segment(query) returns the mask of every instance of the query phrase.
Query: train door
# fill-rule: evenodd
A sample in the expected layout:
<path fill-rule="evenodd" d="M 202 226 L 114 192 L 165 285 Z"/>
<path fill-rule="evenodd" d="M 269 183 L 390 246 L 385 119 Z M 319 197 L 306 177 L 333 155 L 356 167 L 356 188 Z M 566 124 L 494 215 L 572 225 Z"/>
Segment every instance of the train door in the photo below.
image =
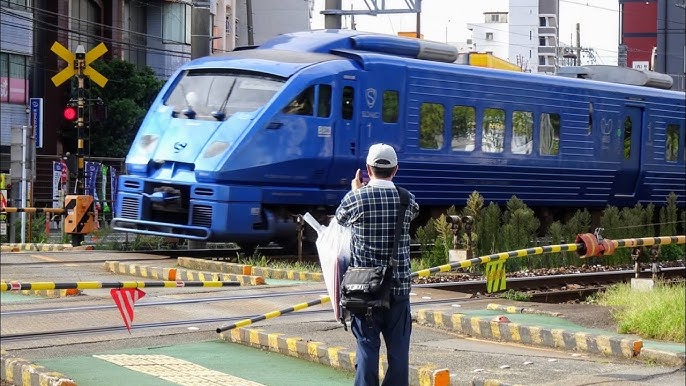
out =
<path fill-rule="evenodd" d="M 341 73 L 335 83 L 333 94 L 332 129 L 334 137 L 334 156 L 329 175 L 329 183 L 335 187 L 342 187 L 349 188 L 351 179 L 359 165 L 364 149 L 360 149 L 359 127 L 358 129 L 359 116 L 361 73 L 357 72 Z"/>
<path fill-rule="evenodd" d="M 361 91 L 360 114 L 360 143 L 364 157 L 370 145 L 377 143 L 386 143 L 392 145 L 398 153 L 399 157 L 402 157 L 405 134 L 403 127 L 404 114 L 400 114 L 405 104 L 401 97 L 405 92 L 404 86 L 405 72 L 404 68 L 390 65 L 378 64 L 370 64 L 368 68 L 368 76 Z M 361 165 L 364 165 L 364 158 Z"/>
<path fill-rule="evenodd" d="M 643 115 L 644 109 L 640 106 L 625 106 L 624 115 L 621 119 L 619 128 L 620 136 L 620 158 L 621 156 L 620 168 L 615 181 L 615 195 L 624 196 L 630 196 L 634 194 L 640 169 L 641 133 L 643 130 Z"/>

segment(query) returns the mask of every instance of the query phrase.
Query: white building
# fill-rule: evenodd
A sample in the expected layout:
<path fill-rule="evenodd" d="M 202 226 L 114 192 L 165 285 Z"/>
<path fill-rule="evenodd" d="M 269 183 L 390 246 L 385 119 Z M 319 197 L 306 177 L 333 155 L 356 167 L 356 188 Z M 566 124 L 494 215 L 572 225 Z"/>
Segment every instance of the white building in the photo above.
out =
<path fill-rule="evenodd" d="M 542 73 L 554 73 L 557 65 L 557 53 L 559 30 L 559 2 L 550 0 L 510 0 L 509 5 L 510 43 L 508 57 L 508 61 L 519 64 L 527 71 Z"/>
<path fill-rule="evenodd" d="M 486 52 L 520 66 L 524 71 L 542 73 L 554 73 L 557 65 L 558 42 L 559 4 L 557 0 L 510 0 L 508 13 L 504 11 L 484 12 L 484 23 L 468 23 L 468 29 L 472 31 L 472 41 L 475 52 Z"/>
<path fill-rule="evenodd" d="M 509 35 L 508 16 L 508 12 L 484 12 L 484 23 L 468 23 L 467 27 L 472 33 L 472 48 L 474 52 L 482 52 L 489 53 L 501 59 L 507 60 L 508 56 Z"/>

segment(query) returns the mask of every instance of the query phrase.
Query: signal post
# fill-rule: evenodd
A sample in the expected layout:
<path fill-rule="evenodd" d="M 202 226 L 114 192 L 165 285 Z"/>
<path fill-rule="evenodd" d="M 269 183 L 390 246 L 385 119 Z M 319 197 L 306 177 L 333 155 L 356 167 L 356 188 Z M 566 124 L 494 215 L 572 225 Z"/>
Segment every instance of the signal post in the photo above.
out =
<path fill-rule="evenodd" d="M 85 195 L 84 131 L 87 125 L 86 107 L 88 102 L 86 95 L 85 78 L 88 77 L 100 87 L 104 87 L 108 80 L 94 69 L 90 67 L 91 63 L 105 53 L 107 49 L 103 43 L 86 52 L 84 46 L 78 45 L 74 54 L 56 41 L 50 49 L 67 62 L 67 67 L 52 78 L 53 83 L 58 86 L 73 76 L 76 78 L 76 88 L 71 91 L 76 99 L 72 99 L 64 113 L 66 119 L 68 114 L 75 115 L 74 126 L 77 132 L 77 178 L 75 183 L 76 195 L 69 195 L 65 197 L 65 209 L 67 213 L 64 223 L 66 233 L 72 234 L 72 246 L 81 245 L 84 240 L 85 234 L 92 232 L 95 228 L 94 200 L 92 195 Z M 71 108 L 76 107 L 75 114 Z"/>

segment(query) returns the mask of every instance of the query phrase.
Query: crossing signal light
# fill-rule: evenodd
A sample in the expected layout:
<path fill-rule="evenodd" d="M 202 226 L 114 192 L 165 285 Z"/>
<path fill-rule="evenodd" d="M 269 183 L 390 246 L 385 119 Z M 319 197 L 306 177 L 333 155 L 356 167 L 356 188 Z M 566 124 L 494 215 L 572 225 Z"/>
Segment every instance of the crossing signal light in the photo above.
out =
<path fill-rule="evenodd" d="M 77 118 L 78 113 L 76 108 L 72 106 L 66 106 L 64 110 L 63 111 L 63 117 L 68 121 L 75 121 Z"/>

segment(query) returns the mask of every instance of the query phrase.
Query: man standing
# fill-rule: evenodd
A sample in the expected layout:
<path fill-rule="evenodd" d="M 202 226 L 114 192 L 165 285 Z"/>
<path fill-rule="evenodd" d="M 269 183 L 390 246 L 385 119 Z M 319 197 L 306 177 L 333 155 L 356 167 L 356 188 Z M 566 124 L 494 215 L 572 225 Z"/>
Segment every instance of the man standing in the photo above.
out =
<path fill-rule="evenodd" d="M 410 303 L 409 299 L 411 270 L 409 253 L 410 247 L 409 229 L 411 220 L 417 216 L 419 209 L 413 194 L 408 192 L 409 200 L 398 242 L 397 256 L 392 256 L 396 261 L 392 268 L 390 310 L 374 309 L 371 319 L 364 315 L 352 315 L 351 326 L 352 331 L 357 340 L 355 386 L 379 385 L 379 368 L 380 334 L 383 335 L 387 350 L 388 368 L 383 381 L 383 385 L 401 386 L 409 384 L 409 352 L 411 328 Z M 336 217 L 339 223 L 345 226 L 352 226 L 351 267 L 364 267 L 391 266 L 391 257 L 394 248 L 395 230 L 400 202 L 400 195 L 392 180 L 398 169 L 397 155 L 393 147 L 386 144 L 375 144 L 370 147 L 366 162 L 366 168 L 370 179 L 368 183 L 362 182 L 361 171 L 357 170 L 355 178 L 351 183 L 352 190 L 346 194 L 336 212 Z"/>

